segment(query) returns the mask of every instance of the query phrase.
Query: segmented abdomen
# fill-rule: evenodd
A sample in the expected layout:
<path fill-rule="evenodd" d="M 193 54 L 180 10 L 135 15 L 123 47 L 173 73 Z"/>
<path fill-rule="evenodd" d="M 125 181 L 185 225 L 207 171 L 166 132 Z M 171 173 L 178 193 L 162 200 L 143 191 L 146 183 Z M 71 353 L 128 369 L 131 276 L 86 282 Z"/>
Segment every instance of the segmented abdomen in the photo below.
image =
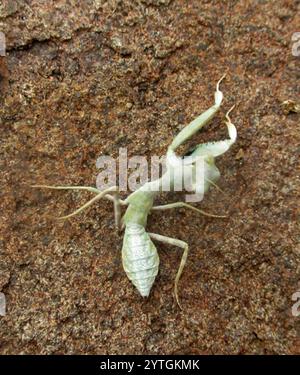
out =
<path fill-rule="evenodd" d="M 128 277 L 136 287 L 142 296 L 144 297 L 148 296 L 158 271 L 159 263 L 159 257 L 156 249 L 144 227 L 140 225 L 128 223 L 126 227 L 122 250 L 122 260 L 124 269 Z"/>

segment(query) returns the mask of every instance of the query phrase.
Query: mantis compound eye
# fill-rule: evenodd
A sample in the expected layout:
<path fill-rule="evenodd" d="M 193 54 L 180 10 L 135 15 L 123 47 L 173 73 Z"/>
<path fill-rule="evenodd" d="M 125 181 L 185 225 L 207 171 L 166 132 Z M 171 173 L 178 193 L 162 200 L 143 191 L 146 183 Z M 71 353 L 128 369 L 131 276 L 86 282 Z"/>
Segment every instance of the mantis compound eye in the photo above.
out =
<path fill-rule="evenodd" d="M 213 166 L 214 164 L 214 157 L 212 156 L 207 156 L 206 158 L 205 156 L 205 161 L 209 166 Z"/>

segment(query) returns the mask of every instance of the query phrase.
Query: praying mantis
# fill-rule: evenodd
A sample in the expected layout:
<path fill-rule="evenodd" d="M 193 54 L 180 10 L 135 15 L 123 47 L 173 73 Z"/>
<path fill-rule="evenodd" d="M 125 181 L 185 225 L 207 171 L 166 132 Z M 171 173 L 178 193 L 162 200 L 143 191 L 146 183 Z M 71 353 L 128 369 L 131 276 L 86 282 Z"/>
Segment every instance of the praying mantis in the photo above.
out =
<path fill-rule="evenodd" d="M 199 144 L 188 157 L 178 157 L 175 152 L 179 146 L 189 139 L 213 118 L 220 108 L 223 98 L 219 86 L 225 75 L 216 84 L 215 103 L 208 109 L 180 131 L 168 148 L 166 159 L 166 172 L 157 180 L 148 182 L 132 193 L 125 200 L 120 199 L 118 186 L 113 186 L 101 191 L 97 188 L 85 186 L 60 186 L 34 185 L 32 187 L 62 190 L 84 190 L 96 194 L 92 199 L 72 213 L 59 219 L 68 219 L 80 213 L 102 198 L 112 201 L 114 209 L 115 224 L 117 229 L 125 229 L 122 250 L 122 261 L 123 267 L 128 277 L 138 290 L 142 297 L 148 297 L 151 289 L 159 270 L 159 256 L 153 240 L 181 248 L 183 253 L 175 280 L 174 293 L 177 304 L 182 309 L 179 299 L 178 284 L 187 259 L 189 248 L 187 243 L 181 240 L 146 231 L 147 219 L 151 211 L 165 210 L 182 207 L 190 209 L 207 216 L 221 218 L 226 216 L 210 214 L 185 202 L 178 202 L 162 205 L 154 206 L 154 200 L 161 191 L 164 182 L 167 178 L 171 183 L 173 189 L 178 180 L 182 179 L 184 173 L 191 175 L 192 181 L 196 160 L 202 157 L 204 182 L 200 190 L 204 193 L 208 191 L 211 185 L 215 186 L 221 174 L 215 164 L 215 158 L 225 153 L 235 143 L 237 136 L 236 128 L 230 119 L 229 114 L 234 106 L 228 111 L 225 117 L 229 138 L 221 141 Z M 121 217 L 121 206 L 127 206 L 125 214 Z M 194 189 L 199 191 L 199 187 L 194 185 Z"/>

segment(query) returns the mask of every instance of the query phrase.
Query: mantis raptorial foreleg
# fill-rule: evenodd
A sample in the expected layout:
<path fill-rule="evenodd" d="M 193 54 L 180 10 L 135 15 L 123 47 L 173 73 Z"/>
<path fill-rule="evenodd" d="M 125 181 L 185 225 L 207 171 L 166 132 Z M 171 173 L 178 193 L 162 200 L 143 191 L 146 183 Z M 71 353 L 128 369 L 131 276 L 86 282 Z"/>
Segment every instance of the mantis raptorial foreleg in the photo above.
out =
<path fill-rule="evenodd" d="M 176 275 L 175 281 L 174 292 L 177 303 L 182 311 L 182 307 L 179 302 L 178 289 L 178 283 L 184 267 L 187 259 L 188 253 L 188 244 L 185 242 L 181 240 L 153 233 L 148 233 L 151 238 L 158 241 L 162 242 L 166 244 L 177 246 L 183 249 L 184 250 L 179 267 L 179 268 Z"/>
<path fill-rule="evenodd" d="M 33 185 L 32 187 L 40 188 L 44 188 L 58 190 L 83 190 L 91 192 L 98 194 L 85 204 L 71 214 L 57 218 L 60 219 L 66 219 L 74 216 L 78 214 L 90 206 L 99 199 L 106 198 L 114 202 L 114 206 L 115 224 L 117 229 L 121 228 L 120 227 L 121 215 L 121 210 L 120 205 L 126 205 L 125 201 L 121 200 L 119 197 L 119 191 L 117 185 L 101 191 L 96 188 L 83 186 L 60 186 L 38 185 Z M 112 195 L 108 194 L 112 192 Z"/>
<path fill-rule="evenodd" d="M 215 115 L 219 109 L 223 98 L 223 94 L 219 89 L 219 85 L 224 78 L 226 74 L 225 73 L 217 83 L 215 94 L 215 104 L 208 109 L 194 120 L 186 127 L 181 130 L 179 134 L 175 137 L 169 148 L 174 151 L 177 148 L 187 140 L 194 134 L 209 122 Z"/>
<path fill-rule="evenodd" d="M 206 216 L 220 218 L 226 218 L 226 216 L 222 215 L 217 215 L 208 213 L 202 210 L 195 207 L 184 202 L 176 202 L 168 204 L 156 206 L 152 207 L 152 210 L 163 210 L 175 208 L 181 208 L 183 207 L 191 209 L 197 212 Z"/>

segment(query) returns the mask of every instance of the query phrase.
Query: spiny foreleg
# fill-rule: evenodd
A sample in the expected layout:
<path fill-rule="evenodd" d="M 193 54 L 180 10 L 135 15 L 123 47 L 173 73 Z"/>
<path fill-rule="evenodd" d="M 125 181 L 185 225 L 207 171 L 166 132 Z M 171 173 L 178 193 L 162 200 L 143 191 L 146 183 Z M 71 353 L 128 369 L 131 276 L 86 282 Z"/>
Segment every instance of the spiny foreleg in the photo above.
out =
<path fill-rule="evenodd" d="M 194 120 L 187 126 L 180 131 L 180 132 L 174 139 L 169 147 L 169 150 L 174 151 L 182 144 L 198 131 L 204 126 L 213 118 L 220 108 L 222 101 L 223 97 L 223 93 L 220 91 L 219 86 L 221 82 L 225 77 L 225 73 L 217 83 L 215 94 L 215 102 L 213 106 L 212 106 Z"/>

